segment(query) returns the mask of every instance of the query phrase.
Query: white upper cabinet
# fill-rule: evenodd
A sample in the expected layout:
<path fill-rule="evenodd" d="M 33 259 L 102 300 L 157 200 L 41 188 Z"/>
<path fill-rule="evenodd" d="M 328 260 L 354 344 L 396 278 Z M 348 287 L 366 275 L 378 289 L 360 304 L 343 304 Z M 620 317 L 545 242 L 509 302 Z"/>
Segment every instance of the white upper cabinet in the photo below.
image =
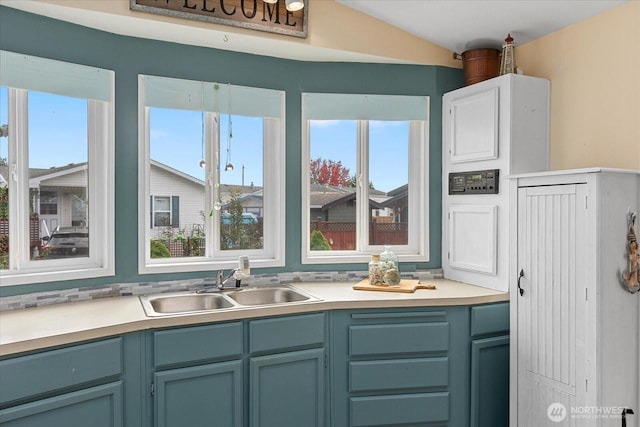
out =
<path fill-rule="evenodd" d="M 548 134 L 550 82 L 544 79 L 512 74 L 507 74 L 447 93 L 443 96 L 443 196 L 442 263 L 445 277 L 451 279 L 504 291 L 508 290 L 508 271 L 510 215 L 509 210 L 510 198 L 507 177 L 515 173 L 546 171 L 549 166 Z M 495 181 L 498 190 L 497 194 L 479 194 L 483 191 L 458 191 L 449 195 L 449 174 L 459 172 L 475 172 L 483 170 L 498 171 Z M 473 174 L 468 178 L 472 180 L 478 175 Z M 485 184 L 479 183 L 480 189 Z"/>
<path fill-rule="evenodd" d="M 450 109 L 451 123 L 450 130 L 451 134 L 450 161 L 454 163 L 482 160 L 494 159 L 498 158 L 498 147 L 499 87 L 494 87 L 484 91 L 452 100 Z"/>

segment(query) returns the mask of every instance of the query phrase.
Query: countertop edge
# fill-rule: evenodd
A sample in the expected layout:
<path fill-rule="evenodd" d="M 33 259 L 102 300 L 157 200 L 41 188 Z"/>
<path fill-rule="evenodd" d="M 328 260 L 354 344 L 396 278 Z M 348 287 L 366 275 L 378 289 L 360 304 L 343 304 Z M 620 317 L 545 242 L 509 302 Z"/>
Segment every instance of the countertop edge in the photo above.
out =
<path fill-rule="evenodd" d="M 322 299 L 314 302 L 270 306 L 239 308 L 222 312 L 153 317 L 147 317 L 137 297 L 120 297 L 63 304 L 55 306 L 18 310 L 0 313 L 0 356 L 6 356 L 119 335 L 153 329 L 176 327 L 185 327 L 198 324 L 250 319 L 268 316 L 289 315 L 320 311 L 355 309 L 403 308 L 418 307 L 476 305 L 509 301 L 509 293 L 439 279 L 441 285 L 452 283 L 456 294 L 440 297 L 431 290 L 417 290 L 415 294 L 399 295 L 394 293 L 370 291 L 353 291 L 350 283 L 315 284 L 295 283 L 294 286 Z M 83 314 L 91 318 L 86 325 L 66 326 L 67 330 L 56 330 L 50 319 L 80 319 Z M 20 329 L 27 323 L 34 327 L 29 330 Z M 106 314 L 105 318 L 99 316 L 103 310 Z M 122 312 L 120 316 L 113 311 Z M 62 320 L 58 320 L 62 324 L 66 323 Z"/>

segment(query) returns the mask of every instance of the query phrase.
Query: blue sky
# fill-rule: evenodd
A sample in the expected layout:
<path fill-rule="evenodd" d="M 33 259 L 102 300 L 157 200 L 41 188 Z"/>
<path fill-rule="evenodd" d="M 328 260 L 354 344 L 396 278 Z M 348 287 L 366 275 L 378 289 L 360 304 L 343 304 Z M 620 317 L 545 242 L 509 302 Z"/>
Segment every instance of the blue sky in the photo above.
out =
<path fill-rule="evenodd" d="M 29 97 L 29 160 L 31 168 L 45 168 L 83 162 L 87 162 L 87 147 L 86 143 L 87 127 L 87 109 L 85 100 L 46 94 L 30 92 Z M 6 88 L 1 88 L 0 93 L 0 124 L 8 124 L 8 101 Z M 0 138 L 0 157 L 8 158 L 8 138 Z M 63 98 L 64 102 L 60 102 Z"/>
<path fill-rule="evenodd" d="M 371 121 L 369 135 L 370 140 L 369 159 L 369 168 L 370 180 L 376 189 L 387 192 L 407 183 L 408 179 L 408 122 L 393 122 Z M 333 121 L 313 121 L 311 129 L 311 148 L 310 155 L 311 159 L 321 158 L 341 161 L 344 166 L 350 169 L 350 175 L 354 175 L 356 171 L 356 121 Z"/>
<path fill-rule="evenodd" d="M 30 167 L 45 168 L 87 161 L 86 138 L 86 101 L 67 97 L 29 92 L 29 121 Z M 204 170 L 198 166 L 202 156 L 202 116 L 200 112 L 154 108 L 151 115 L 151 158 L 175 168 L 204 181 Z M 235 169 L 231 172 L 223 171 L 226 164 L 229 120 L 228 115 L 222 115 L 220 144 L 221 182 L 227 184 L 241 184 L 244 170 L 244 184 L 261 186 L 263 182 L 262 151 L 262 124 L 259 118 L 232 116 L 232 137 L 230 141 L 230 159 Z M 407 172 L 408 156 L 408 122 L 381 122 L 371 121 L 370 126 L 370 180 L 378 190 L 389 191 L 408 182 Z M 356 121 L 314 121 L 311 130 L 311 159 L 320 158 L 341 161 L 353 176 L 356 172 Z M 0 124 L 7 124 L 7 90 L 3 87 L 0 91 Z M 0 138 L 0 157 L 7 158 L 7 138 Z"/>
<path fill-rule="evenodd" d="M 153 108 L 151 112 L 151 158 L 204 181 L 204 169 L 200 168 L 199 163 L 203 156 L 203 135 L 202 130 L 203 116 L 201 112 Z M 232 137 L 228 139 L 229 116 L 222 114 L 221 119 L 220 155 L 221 173 L 221 182 L 227 184 L 242 184 L 242 168 L 244 164 L 244 183 L 249 186 L 252 182 L 256 185 L 261 186 L 263 182 L 262 151 L 262 122 L 258 118 L 231 116 Z M 234 167 L 233 171 L 224 171 L 224 167 L 227 161 L 227 145 L 230 141 L 230 160 Z"/>

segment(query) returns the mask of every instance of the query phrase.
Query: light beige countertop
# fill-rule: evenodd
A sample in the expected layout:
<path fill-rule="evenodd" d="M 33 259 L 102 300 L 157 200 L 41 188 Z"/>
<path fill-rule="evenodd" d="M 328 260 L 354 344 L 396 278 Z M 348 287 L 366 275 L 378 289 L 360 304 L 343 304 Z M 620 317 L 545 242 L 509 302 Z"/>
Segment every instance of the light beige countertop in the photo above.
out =
<path fill-rule="evenodd" d="M 149 329 L 270 316 L 341 309 L 415 307 L 471 305 L 505 301 L 509 301 L 509 294 L 485 288 L 444 279 L 429 279 L 421 282 L 437 285 L 435 290 L 417 290 L 413 293 L 405 293 L 353 290 L 353 282 L 322 282 L 292 283 L 294 287 L 320 299 L 320 301 L 291 303 L 266 306 L 244 307 L 193 314 L 183 314 L 158 317 L 147 317 L 138 296 L 131 296 L 91 300 L 0 312 L 0 355 L 6 355 Z"/>

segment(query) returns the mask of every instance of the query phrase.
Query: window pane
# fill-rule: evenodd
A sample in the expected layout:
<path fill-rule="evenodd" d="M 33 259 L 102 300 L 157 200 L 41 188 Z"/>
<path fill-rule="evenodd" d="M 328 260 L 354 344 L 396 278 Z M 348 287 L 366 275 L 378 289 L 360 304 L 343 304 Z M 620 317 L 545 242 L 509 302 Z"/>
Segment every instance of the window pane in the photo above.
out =
<path fill-rule="evenodd" d="M 9 232 L 8 211 L 9 207 L 8 192 L 8 182 L 9 178 L 8 161 L 8 89 L 5 87 L 0 87 L 0 270 L 6 270 L 9 266 Z"/>
<path fill-rule="evenodd" d="M 220 184 L 219 195 L 221 207 L 220 228 L 220 250 L 257 249 L 263 249 L 263 241 L 264 208 L 263 199 L 263 158 L 263 118 L 222 114 L 220 122 Z"/>
<path fill-rule="evenodd" d="M 408 201 L 409 141 L 409 121 L 369 121 L 369 173 L 370 181 L 369 194 L 372 206 L 369 210 L 369 245 L 408 245 Z"/>
<path fill-rule="evenodd" d="M 310 124 L 310 163 L 309 167 L 310 177 L 310 250 L 356 250 L 356 220 L 357 216 L 356 203 L 357 133 L 357 121 L 312 120 Z"/>
<path fill-rule="evenodd" d="M 204 139 L 204 124 L 205 116 L 202 112 L 157 108 L 151 108 L 149 113 L 150 119 L 150 192 L 152 199 L 150 206 L 152 210 L 150 236 L 152 240 L 150 257 L 166 257 L 167 253 L 172 257 L 205 256 L 204 212 L 209 212 L 204 205 L 205 196 Z"/>
<path fill-rule="evenodd" d="M 170 210 L 170 198 L 168 197 L 154 197 L 154 209 L 156 212 L 160 211 L 164 211 L 169 212 Z"/>
<path fill-rule="evenodd" d="M 28 95 L 29 175 L 29 243 L 31 250 L 31 259 L 48 259 L 89 256 L 88 191 L 88 127 L 87 100 L 30 91 Z"/>

